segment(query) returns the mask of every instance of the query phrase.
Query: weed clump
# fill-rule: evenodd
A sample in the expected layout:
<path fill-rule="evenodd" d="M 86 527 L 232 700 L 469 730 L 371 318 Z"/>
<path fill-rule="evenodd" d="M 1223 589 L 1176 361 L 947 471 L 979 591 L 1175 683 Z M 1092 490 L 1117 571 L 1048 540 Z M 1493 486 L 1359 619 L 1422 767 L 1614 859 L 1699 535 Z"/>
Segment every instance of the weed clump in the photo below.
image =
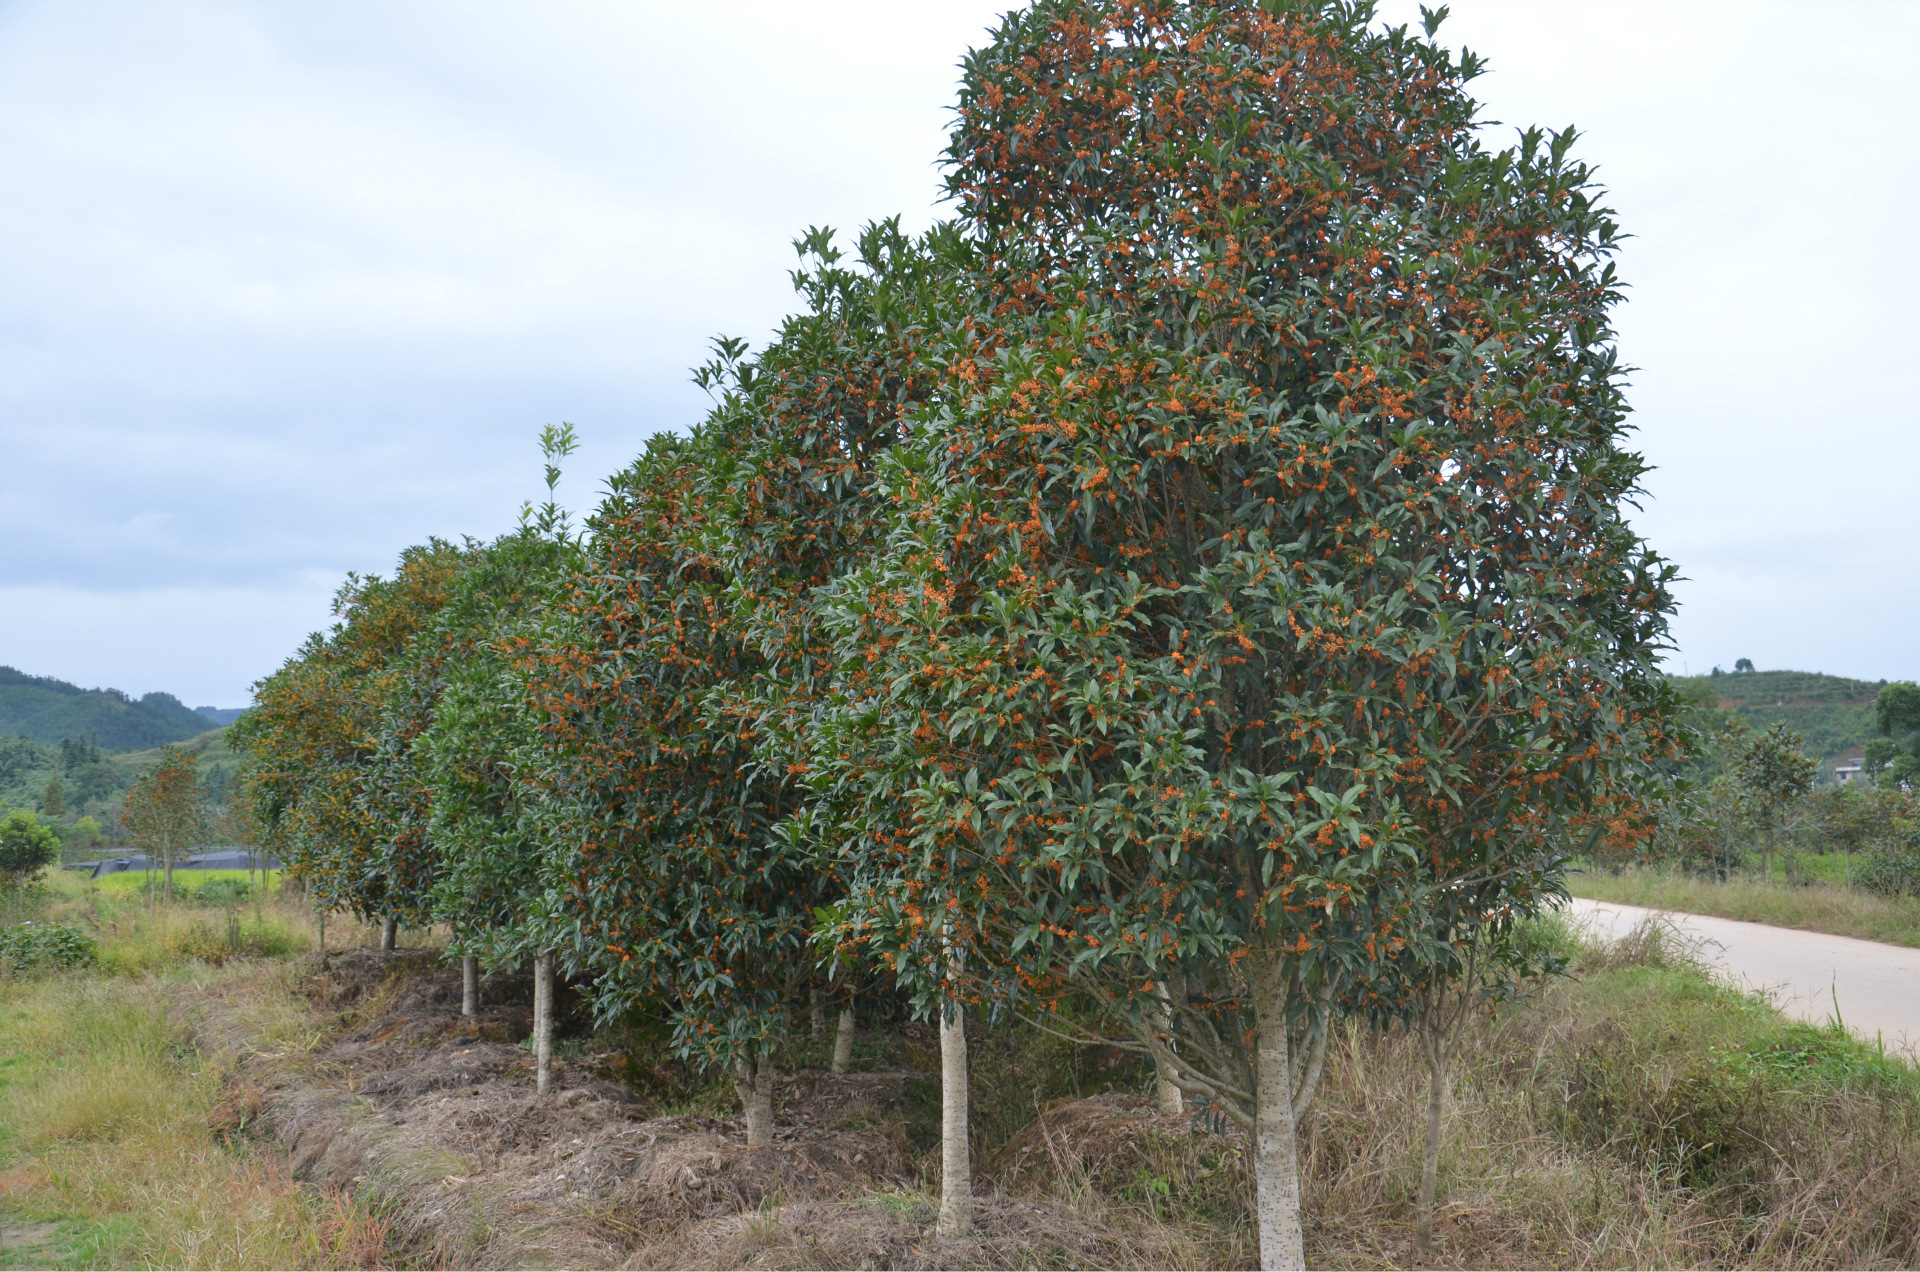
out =
<path fill-rule="evenodd" d="M 47 970 L 65 970 L 94 963 L 98 954 L 98 943 L 78 926 L 67 924 L 52 924 L 27 921 L 0 928 L 0 969 L 16 974 Z"/>

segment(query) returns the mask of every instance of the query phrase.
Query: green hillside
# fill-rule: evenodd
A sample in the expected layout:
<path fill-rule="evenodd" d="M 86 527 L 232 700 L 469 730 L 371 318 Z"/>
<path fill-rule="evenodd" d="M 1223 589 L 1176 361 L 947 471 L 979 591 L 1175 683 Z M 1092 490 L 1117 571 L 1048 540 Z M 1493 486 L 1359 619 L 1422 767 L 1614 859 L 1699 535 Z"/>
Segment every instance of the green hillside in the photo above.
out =
<path fill-rule="evenodd" d="M 218 800 L 223 797 L 227 779 L 239 765 L 240 758 L 227 743 L 227 726 L 208 731 L 177 745 L 194 756 L 197 770 L 203 782 L 207 782 Z M 113 760 L 123 769 L 135 777 L 142 771 L 160 759 L 160 749 L 156 748 L 116 755 Z"/>
<path fill-rule="evenodd" d="M 116 689 L 85 689 L 51 677 L 31 676 L 7 666 L 0 666 L 0 736 L 24 736 L 37 743 L 56 743 L 69 738 L 95 738 L 106 751 L 123 751 L 190 739 L 208 731 L 211 721 L 187 707 L 170 694 L 154 691 L 137 700 Z"/>
<path fill-rule="evenodd" d="M 1873 703 L 1882 683 L 1808 672 L 1781 670 L 1742 672 L 1672 678 L 1674 683 L 1688 698 L 1700 704 L 1704 718 L 1695 723 L 1716 724 L 1735 717 L 1756 731 L 1782 721 L 1802 734 L 1808 753 L 1827 762 L 1857 753 L 1874 734 Z"/>

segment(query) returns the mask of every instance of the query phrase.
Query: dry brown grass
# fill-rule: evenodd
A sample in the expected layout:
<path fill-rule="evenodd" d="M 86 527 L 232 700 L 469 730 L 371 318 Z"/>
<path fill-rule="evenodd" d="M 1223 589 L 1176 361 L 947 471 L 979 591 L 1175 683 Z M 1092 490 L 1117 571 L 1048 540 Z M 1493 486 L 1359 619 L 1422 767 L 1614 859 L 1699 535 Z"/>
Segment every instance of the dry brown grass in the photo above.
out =
<path fill-rule="evenodd" d="M 1620 947 L 1589 949 L 1583 970 L 1501 1017 L 1475 1022 L 1453 1077 L 1433 1265 L 1460 1267 L 1911 1267 L 1920 1264 L 1920 1077 L 1841 1034 L 1787 1022 L 1766 1007 L 1712 985 L 1667 941 L 1651 930 Z M 1178 1266 L 1252 1265 L 1248 1160 L 1238 1131 L 1214 1136 L 1152 1113 L 1143 1097 L 1107 1097 L 1056 1106 L 1009 1143 L 993 1164 L 1007 1187 L 1045 1198 L 1137 1250 L 1179 1251 Z M 1413 1267 L 1412 1222 L 1424 1136 L 1425 1067 L 1407 1038 L 1346 1027 L 1333 1039 L 1321 1094 L 1303 1129 L 1303 1162 L 1311 1262 L 1326 1267 Z"/>

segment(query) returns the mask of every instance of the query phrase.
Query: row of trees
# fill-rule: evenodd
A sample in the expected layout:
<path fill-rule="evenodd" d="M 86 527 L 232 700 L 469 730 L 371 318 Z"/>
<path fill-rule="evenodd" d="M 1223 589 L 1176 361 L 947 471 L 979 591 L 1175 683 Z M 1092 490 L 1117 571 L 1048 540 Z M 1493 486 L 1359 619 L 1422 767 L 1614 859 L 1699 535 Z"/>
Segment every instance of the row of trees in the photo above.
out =
<path fill-rule="evenodd" d="M 658 436 L 577 529 L 550 497 L 572 430 L 547 430 L 549 499 L 502 539 L 411 548 L 392 576 L 349 579 L 333 626 L 262 684 L 238 734 L 264 834 L 321 905 L 386 924 L 445 924 L 469 965 L 533 961 L 540 996 L 556 961 L 601 1015 L 664 1012 L 681 1055 L 733 1072 L 753 1143 L 771 1134 L 772 1055 L 804 1004 L 881 984 L 940 1022 L 946 1111 L 941 1229 L 969 1224 L 964 1021 L 979 1012 L 1120 1042 L 1152 1056 L 1168 1103 L 1189 1099 L 1247 1128 L 1254 1150 L 1263 1263 L 1304 1266 L 1294 1128 L 1313 1098 L 1330 1023 L 1343 1013 L 1426 1025 L 1440 1089 L 1447 1025 L 1526 971 L 1513 925 L 1557 898 L 1567 855 L 1650 832 L 1649 785 L 1673 754 L 1672 701 L 1658 674 L 1672 576 L 1623 519 L 1643 466 L 1623 444 L 1625 407 L 1610 325 L 1615 231 L 1565 133 L 1484 149 L 1465 84 L 1479 68 L 1417 33 L 1371 29 L 1365 5 L 1050 0 L 1013 16 L 967 61 L 946 172 L 956 217 L 917 237 L 876 223 L 848 259 L 824 230 L 801 239 L 800 310 L 758 354 L 725 339 L 698 375 L 715 408 L 687 437 Z"/>

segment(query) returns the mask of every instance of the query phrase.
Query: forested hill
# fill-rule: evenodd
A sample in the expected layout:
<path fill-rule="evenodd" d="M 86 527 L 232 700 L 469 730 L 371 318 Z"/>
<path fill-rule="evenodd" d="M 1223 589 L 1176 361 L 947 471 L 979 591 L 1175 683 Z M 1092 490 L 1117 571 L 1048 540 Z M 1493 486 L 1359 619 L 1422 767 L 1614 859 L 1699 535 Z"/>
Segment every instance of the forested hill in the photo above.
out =
<path fill-rule="evenodd" d="M 85 689 L 57 679 L 27 675 L 11 667 L 0 666 L 0 736 L 26 735 L 36 742 L 49 743 L 95 735 L 101 749 L 116 751 L 144 748 L 194 737 L 223 722 L 191 710 L 169 693 L 152 692 L 137 700 L 116 689 Z"/>
<path fill-rule="evenodd" d="M 1771 670 L 1673 678 L 1676 686 L 1691 699 L 1709 705 L 1717 718 L 1738 718 L 1758 730 L 1782 721 L 1801 733 L 1808 753 L 1826 761 L 1857 753 L 1875 733 L 1873 703 L 1883 683 L 1808 672 Z"/>

